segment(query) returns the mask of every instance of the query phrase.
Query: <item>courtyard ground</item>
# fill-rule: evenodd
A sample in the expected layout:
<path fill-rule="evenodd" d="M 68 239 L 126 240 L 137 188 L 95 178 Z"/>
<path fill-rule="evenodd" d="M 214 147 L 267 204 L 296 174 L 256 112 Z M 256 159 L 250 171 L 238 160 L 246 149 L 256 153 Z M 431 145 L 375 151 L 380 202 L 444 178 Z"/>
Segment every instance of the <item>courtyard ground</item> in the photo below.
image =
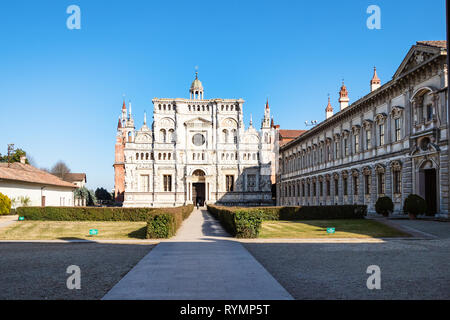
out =
<path fill-rule="evenodd" d="M 41 300 L 54 299 L 74 300 L 93 299 L 97 300 L 102 298 L 126 273 L 154 247 L 153 245 L 127 244 L 72 243 L 10 243 L 2 242 L 0 246 L 0 300 L 12 300 L 37 299 Z M 71 275 L 66 273 L 67 267 L 71 265 L 78 265 L 81 270 L 81 290 L 69 290 L 66 285 L 67 278 Z"/>
<path fill-rule="evenodd" d="M 446 222 L 426 221 L 395 220 L 394 223 L 434 236 L 433 240 L 388 240 L 371 243 L 329 243 L 279 242 L 275 239 L 257 242 L 241 241 L 254 256 L 287 290 L 296 299 L 435 299 L 450 299 L 450 223 Z M 381 269 L 381 290 L 369 290 L 365 284 L 369 276 L 366 272 L 369 265 L 378 265 Z"/>

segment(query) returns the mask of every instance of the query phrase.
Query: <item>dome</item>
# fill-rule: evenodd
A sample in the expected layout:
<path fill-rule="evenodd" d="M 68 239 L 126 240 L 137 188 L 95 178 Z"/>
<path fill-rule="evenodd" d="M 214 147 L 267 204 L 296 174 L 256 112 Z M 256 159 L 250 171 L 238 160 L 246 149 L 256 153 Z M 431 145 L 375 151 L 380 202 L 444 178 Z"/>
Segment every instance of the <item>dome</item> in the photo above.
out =
<path fill-rule="evenodd" d="M 198 78 L 198 72 L 196 72 L 196 77 L 191 86 L 190 91 L 193 92 L 197 91 L 198 92 L 203 91 L 203 88 L 202 83 Z"/>

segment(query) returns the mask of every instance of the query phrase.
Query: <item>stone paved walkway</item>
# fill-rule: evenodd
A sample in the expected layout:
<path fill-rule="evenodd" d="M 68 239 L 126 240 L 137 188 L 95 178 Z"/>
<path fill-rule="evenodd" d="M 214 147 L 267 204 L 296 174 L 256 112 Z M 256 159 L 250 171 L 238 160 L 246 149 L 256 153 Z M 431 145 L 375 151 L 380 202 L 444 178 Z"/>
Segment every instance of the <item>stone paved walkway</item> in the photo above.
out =
<path fill-rule="evenodd" d="M 216 220 L 212 218 L 206 210 L 194 210 L 190 217 L 185 221 L 175 237 L 169 241 L 162 242 L 146 256 L 120 281 L 105 295 L 104 300 L 130 299 L 183 300 L 288 300 L 293 298 L 243 246 L 228 235 Z"/>

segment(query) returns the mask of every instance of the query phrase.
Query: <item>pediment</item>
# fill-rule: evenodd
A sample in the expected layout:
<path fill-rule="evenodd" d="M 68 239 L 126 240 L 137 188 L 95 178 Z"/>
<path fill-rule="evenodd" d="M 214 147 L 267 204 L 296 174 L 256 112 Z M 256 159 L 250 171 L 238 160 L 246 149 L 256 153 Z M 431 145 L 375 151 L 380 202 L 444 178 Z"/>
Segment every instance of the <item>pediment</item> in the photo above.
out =
<path fill-rule="evenodd" d="M 413 46 L 405 57 L 404 59 L 395 73 L 392 79 L 397 79 L 410 72 L 416 69 L 420 66 L 426 63 L 432 59 L 436 56 L 440 54 L 440 49 L 435 47 L 425 46 L 419 44 Z"/>
<path fill-rule="evenodd" d="M 135 139 L 135 142 L 150 142 L 152 141 L 152 137 L 151 134 L 147 133 L 138 132 Z"/>
<path fill-rule="evenodd" d="M 212 124 L 212 122 L 202 118 L 198 117 L 198 118 L 191 119 L 184 122 L 184 125 L 191 127 L 198 127 L 211 126 Z"/>

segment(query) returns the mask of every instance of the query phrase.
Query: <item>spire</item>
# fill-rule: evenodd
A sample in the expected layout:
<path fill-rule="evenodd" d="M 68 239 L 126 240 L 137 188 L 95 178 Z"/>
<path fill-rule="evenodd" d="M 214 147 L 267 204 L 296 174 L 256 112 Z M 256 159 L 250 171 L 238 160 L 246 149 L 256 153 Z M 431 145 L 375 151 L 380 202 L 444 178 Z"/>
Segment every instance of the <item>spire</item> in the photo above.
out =
<path fill-rule="evenodd" d="M 374 72 L 373 77 L 370 82 L 371 90 L 371 92 L 377 89 L 381 86 L 381 81 L 378 76 L 376 71 L 376 67 L 374 67 Z"/>
<path fill-rule="evenodd" d="M 251 128 L 253 123 L 252 118 L 252 113 L 250 116 L 250 126 Z"/>
<path fill-rule="evenodd" d="M 124 98 L 123 103 L 122 110 L 126 110 L 126 105 L 125 100 Z"/>
<path fill-rule="evenodd" d="M 118 129 L 122 128 L 122 124 L 121 117 L 119 116 L 117 129 Z"/>
<path fill-rule="evenodd" d="M 339 94 L 340 96 L 339 101 L 340 105 L 340 109 L 341 111 L 347 107 L 349 103 L 348 92 L 343 79 L 342 84 Z"/>
<path fill-rule="evenodd" d="M 133 118 L 132 117 L 132 108 L 131 101 L 129 101 L 129 119 Z"/>
<path fill-rule="evenodd" d="M 272 115 L 271 122 L 271 126 L 273 129 L 274 125 L 274 119 Z"/>
<path fill-rule="evenodd" d="M 326 111 L 326 119 L 327 119 L 333 116 L 333 110 L 330 100 L 330 96 L 328 93 L 328 104 L 325 111 Z"/>
<path fill-rule="evenodd" d="M 269 109 L 269 104 L 268 99 L 267 97 L 266 108 L 267 109 Z"/>
<path fill-rule="evenodd" d="M 144 126 L 148 125 L 147 124 L 146 112 L 144 110 Z"/>

